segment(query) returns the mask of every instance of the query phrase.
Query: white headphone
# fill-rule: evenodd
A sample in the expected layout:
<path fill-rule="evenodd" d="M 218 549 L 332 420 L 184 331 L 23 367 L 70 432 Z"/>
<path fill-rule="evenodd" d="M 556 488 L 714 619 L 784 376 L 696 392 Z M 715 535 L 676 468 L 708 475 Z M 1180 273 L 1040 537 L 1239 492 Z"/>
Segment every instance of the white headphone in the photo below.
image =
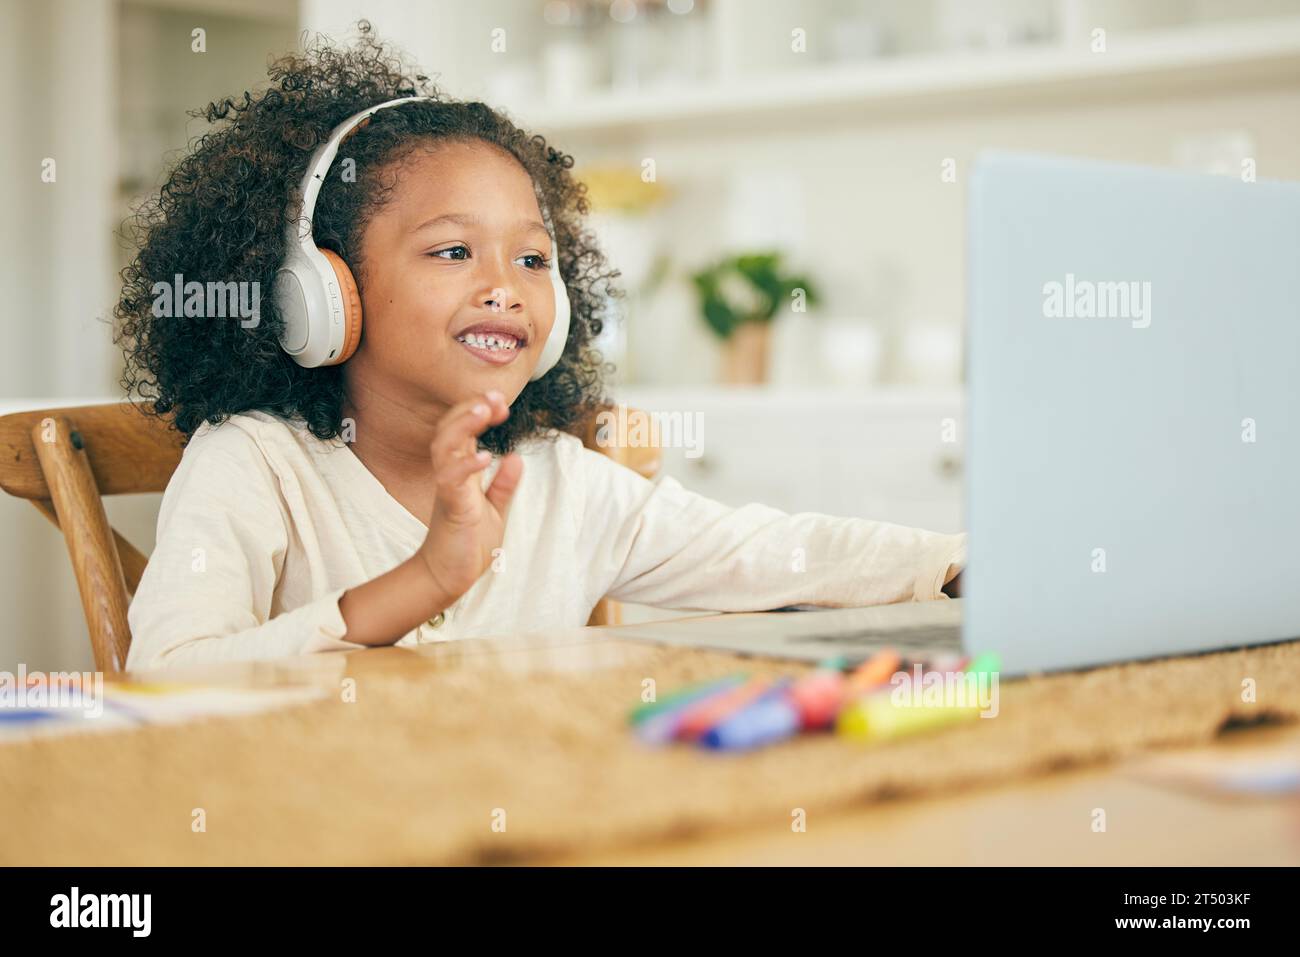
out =
<path fill-rule="evenodd" d="M 360 341 L 362 322 L 360 297 L 350 269 L 334 251 L 318 249 L 312 237 L 313 216 L 320 189 L 343 140 L 378 111 L 406 102 L 434 99 L 422 96 L 410 96 L 383 102 L 359 112 L 338 125 L 312 155 L 295 199 L 301 199 L 301 215 L 288 224 L 286 260 L 274 276 L 273 298 L 284 324 L 279 344 L 301 366 L 311 368 L 342 363 L 354 353 Z M 560 276 L 558 244 L 552 250 L 550 274 L 555 300 L 555 321 L 529 381 L 539 380 L 558 362 L 567 340 L 571 310 L 567 290 Z M 556 240 L 553 225 L 538 197 L 553 244 Z"/>

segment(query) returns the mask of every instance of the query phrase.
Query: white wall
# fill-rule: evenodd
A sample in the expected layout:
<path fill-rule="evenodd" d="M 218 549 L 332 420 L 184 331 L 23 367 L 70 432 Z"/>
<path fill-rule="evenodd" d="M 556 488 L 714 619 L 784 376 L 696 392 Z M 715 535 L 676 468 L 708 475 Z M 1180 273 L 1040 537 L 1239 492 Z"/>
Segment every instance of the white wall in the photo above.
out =
<path fill-rule="evenodd" d="M 8 295 L 2 321 L 5 348 L 0 350 L 0 400 L 23 396 L 68 397 L 111 392 L 116 378 L 116 357 L 105 320 L 114 299 L 113 187 L 116 171 L 114 34 L 116 3 L 91 0 L 53 0 L 44 4 L 7 0 L 0 2 L 0 65 L 4 72 L 6 135 L 0 145 L 0 199 L 6 212 L 0 238 L 0 283 Z M 10 668 L 19 661 L 42 668 L 79 668 L 90 664 L 89 647 L 75 585 L 61 537 L 29 504 L 6 497 L 0 498 L 0 668 Z M 56 159 L 56 182 L 41 182 L 41 162 L 46 156 Z"/>
<path fill-rule="evenodd" d="M 355 35 L 354 26 L 361 18 L 369 21 L 376 36 L 399 45 L 447 92 L 458 97 L 474 98 L 484 93 L 483 75 L 496 64 L 488 48 L 489 30 L 503 23 L 498 4 L 447 2 L 411 3 L 404 0 L 302 0 L 299 6 L 301 28 L 341 40 Z M 521 30 L 513 34 L 511 42 L 517 41 L 521 53 L 526 50 L 530 31 Z M 541 5 L 529 3 L 520 8 L 529 21 L 536 21 Z"/>
<path fill-rule="evenodd" d="M 661 180 L 681 187 L 682 193 L 664 217 L 659 241 L 682 263 L 693 264 L 714 255 L 725 234 L 728 186 L 745 173 L 775 171 L 789 178 L 803 199 L 802 218 L 806 244 L 797 250 L 798 258 L 826 287 L 825 315 L 861 317 L 896 335 L 914 323 L 939 323 L 959 333 L 963 323 L 965 173 L 979 148 L 998 147 L 1172 167 L 1178 145 L 1185 137 L 1222 131 L 1245 131 L 1254 141 L 1259 177 L 1300 180 L 1300 80 L 1289 85 L 1121 100 L 1087 100 L 1051 107 L 917 115 L 859 124 L 847 120 L 835 128 L 766 129 L 701 137 L 664 135 L 624 148 L 603 149 L 600 156 L 655 157 Z M 695 301 L 685 287 L 661 299 L 628 330 L 638 378 L 658 385 L 696 384 L 713 376 L 718 347 L 694 314 Z M 957 160 L 958 182 L 940 182 L 940 161 L 947 156 Z M 578 145 L 562 144 L 583 159 L 591 153 Z"/>

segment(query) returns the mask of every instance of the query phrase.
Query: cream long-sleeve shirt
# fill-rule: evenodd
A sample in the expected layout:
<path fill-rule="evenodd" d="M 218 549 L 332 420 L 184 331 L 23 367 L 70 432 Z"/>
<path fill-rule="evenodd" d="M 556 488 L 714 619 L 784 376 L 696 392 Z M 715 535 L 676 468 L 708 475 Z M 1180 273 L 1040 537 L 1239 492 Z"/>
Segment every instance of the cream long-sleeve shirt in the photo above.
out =
<path fill-rule="evenodd" d="M 400 640 L 398 645 L 583 625 L 601 597 L 671 609 L 751 611 L 801 604 L 843 607 L 947 597 L 940 592 L 965 561 L 965 536 L 940 534 L 886 523 L 807 512 L 791 514 L 756 503 L 734 508 L 689 491 L 668 475 L 650 481 L 563 433 L 520 444 L 524 465 L 496 562 L 437 622 L 422 624 Z M 133 636 L 127 666 L 135 668 L 235 659 L 267 658 L 364 647 L 348 640 L 338 601 L 345 590 L 370 580 L 414 555 L 428 527 L 392 497 L 345 443 L 320 441 L 298 423 L 253 411 L 195 431 L 162 498 L 155 547 L 127 615 Z M 501 462 L 496 457 L 481 476 L 485 489 Z"/>

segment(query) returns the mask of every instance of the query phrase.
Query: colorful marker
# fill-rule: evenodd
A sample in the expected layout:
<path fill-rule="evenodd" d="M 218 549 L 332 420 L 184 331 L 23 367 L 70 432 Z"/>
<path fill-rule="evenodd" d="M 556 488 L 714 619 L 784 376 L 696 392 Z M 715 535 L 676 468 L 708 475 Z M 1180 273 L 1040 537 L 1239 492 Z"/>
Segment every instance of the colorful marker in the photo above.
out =
<path fill-rule="evenodd" d="M 965 673 L 982 674 L 997 674 L 1000 670 L 1000 659 L 996 652 L 986 652 L 976 656 L 966 664 L 964 669 Z"/>
<path fill-rule="evenodd" d="M 736 692 L 743 690 L 753 679 L 741 674 L 739 683 L 733 680 L 735 675 L 716 683 L 714 687 L 698 689 L 701 693 L 687 700 L 681 701 L 647 718 L 635 726 L 635 733 L 645 743 L 655 745 L 665 744 L 681 736 L 683 725 L 687 720 L 699 721 L 704 708 L 714 702 L 720 702 L 724 707 L 733 702 L 732 708 L 741 706 L 750 699 L 739 700 L 735 698 Z M 720 709 L 719 715 L 730 712 Z"/>
<path fill-rule="evenodd" d="M 839 734 L 849 738 L 872 743 L 895 739 L 908 735 L 937 729 L 977 717 L 981 709 L 978 702 L 960 706 L 944 705 L 896 704 L 892 691 L 882 690 L 858 699 L 845 708 L 839 716 L 836 727 Z"/>
<path fill-rule="evenodd" d="M 686 707 L 678 722 L 675 737 L 682 740 L 695 740 L 719 723 L 756 700 L 773 686 L 773 679 L 766 677 L 754 677 L 740 685 Z"/>
<path fill-rule="evenodd" d="M 634 709 L 629 716 L 630 723 L 639 724 L 656 715 L 678 709 L 682 706 L 743 682 L 748 676 L 742 672 L 719 679 L 692 685 L 674 692 L 656 701 L 643 704 Z"/>
<path fill-rule="evenodd" d="M 17 723 L 39 721 L 56 718 L 60 716 L 53 712 L 22 709 L 23 710 L 10 710 L 6 708 L 0 708 L 0 721 Z"/>
<path fill-rule="evenodd" d="M 798 712 L 801 728 L 805 730 L 815 730 L 827 728 L 833 724 L 846 696 L 847 679 L 840 671 L 819 669 L 796 680 L 789 689 L 787 696 Z"/>
<path fill-rule="evenodd" d="M 898 671 L 902 661 L 900 656 L 895 650 L 886 648 L 880 651 L 861 664 L 847 679 L 846 694 L 851 697 L 863 694 L 889 682 L 892 675 Z"/>
<path fill-rule="evenodd" d="M 634 732 L 645 744 L 656 745 L 666 744 L 675 738 L 682 719 L 690 710 L 701 702 L 724 694 L 732 690 L 746 679 L 746 675 L 728 677 L 714 683 L 693 689 L 694 692 L 654 713 L 634 725 Z M 742 682 L 732 681 L 739 676 Z"/>
<path fill-rule="evenodd" d="M 799 710 L 788 694 L 792 682 L 788 679 L 782 679 L 755 700 L 715 725 L 700 736 L 699 743 L 708 748 L 718 750 L 746 750 L 780 741 L 799 733 L 801 722 Z"/>

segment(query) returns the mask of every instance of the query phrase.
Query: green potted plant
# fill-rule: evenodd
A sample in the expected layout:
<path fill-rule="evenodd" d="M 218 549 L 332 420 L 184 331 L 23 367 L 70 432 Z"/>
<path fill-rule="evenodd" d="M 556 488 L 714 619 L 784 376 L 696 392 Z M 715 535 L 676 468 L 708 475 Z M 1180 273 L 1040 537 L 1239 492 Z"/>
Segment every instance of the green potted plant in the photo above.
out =
<path fill-rule="evenodd" d="M 723 382 L 730 384 L 758 384 L 766 381 L 768 349 L 772 320 L 783 309 L 802 311 L 818 302 L 817 293 L 808 277 L 784 273 L 779 252 L 761 252 L 730 256 L 704 270 L 693 273 L 691 278 L 699 299 L 704 322 L 723 343 Z"/>

